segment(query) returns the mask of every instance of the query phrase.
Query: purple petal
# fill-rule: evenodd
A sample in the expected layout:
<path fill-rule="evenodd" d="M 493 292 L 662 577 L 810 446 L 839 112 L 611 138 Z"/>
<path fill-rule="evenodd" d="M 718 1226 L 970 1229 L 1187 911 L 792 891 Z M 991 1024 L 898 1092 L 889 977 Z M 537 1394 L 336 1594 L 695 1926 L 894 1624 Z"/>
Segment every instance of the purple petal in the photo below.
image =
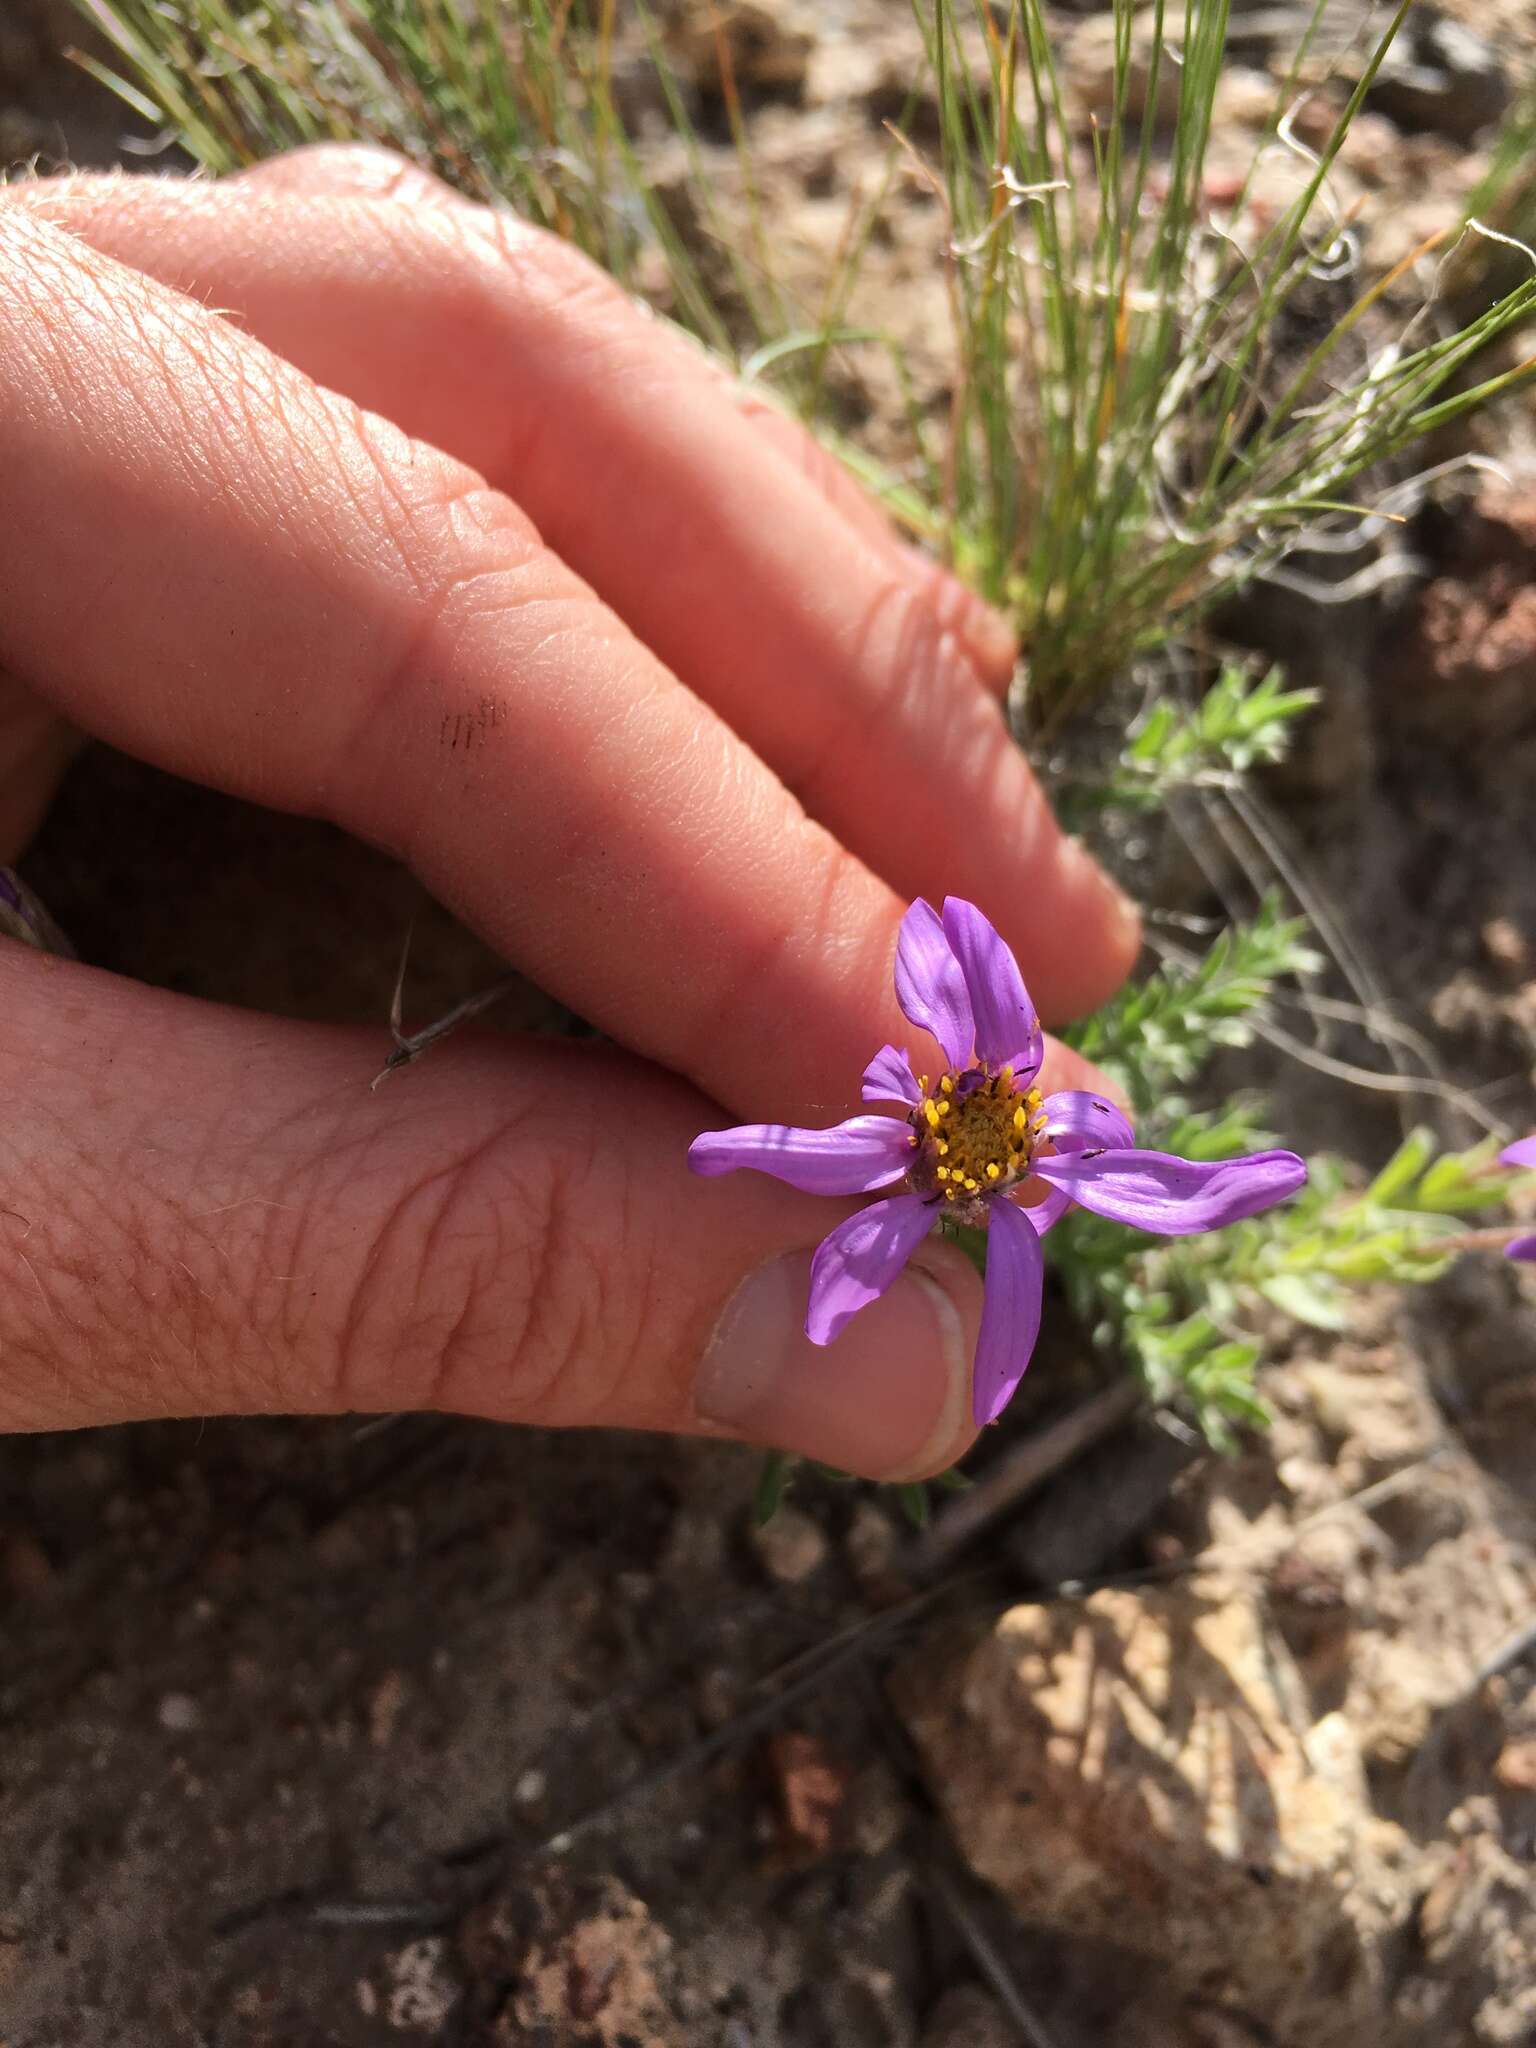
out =
<path fill-rule="evenodd" d="M 1062 1090 L 1046 1096 L 1043 1106 L 1047 1121 L 1042 1135 L 1061 1152 L 1076 1153 L 1088 1150 L 1127 1150 L 1135 1147 L 1134 1129 L 1123 1112 L 1105 1096 L 1082 1090 Z"/>
<path fill-rule="evenodd" d="M 1499 1156 L 1501 1164 L 1511 1167 L 1536 1168 L 1536 1133 L 1529 1137 L 1513 1143 L 1502 1151 Z"/>
<path fill-rule="evenodd" d="M 996 1420 L 1012 1397 L 1031 1359 L 1041 1320 L 1044 1261 L 1037 1232 L 1013 1204 L 1000 1200 L 990 1208 L 984 1302 L 973 1373 L 973 1418 L 979 1427 Z"/>
<path fill-rule="evenodd" d="M 1503 1256 L 1508 1259 L 1522 1261 L 1536 1261 L 1536 1233 L 1515 1238 L 1504 1247 Z"/>
<path fill-rule="evenodd" d="M 1072 1198 L 1064 1191 L 1053 1187 L 1046 1190 L 1042 1199 L 1033 1201 L 1028 1206 L 1015 1202 L 1009 1203 L 1026 1217 L 1038 1236 L 1043 1237 L 1056 1224 L 1072 1205 Z"/>
<path fill-rule="evenodd" d="M 946 898 L 943 913 L 943 931 L 963 973 L 975 1022 L 975 1039 L 977 1055 L 995 1069 L 1009 1063 L 1026 1083 L 1039 1068 L 1043 1055 L 1043 1034 L 1012 952 L 977 907 L 963 899 Z"/>
<path fill-rule="evenodd" d="M 959 1068 L 968 1064 L 975 1036 L 972 1009 L 964 975 L 949 946 L 939 917 L 927 901 L 920 898 L 907 911 L 900 928 L 894 974 L 896 998 L 911 1023 L 929 1032 L 942 1047 L 951 1068 Z"/>
<path fill-rule="evenodd" d="M 1270 1151 L 1224 1161 L 1193 1162 L 1154 1152 L 1125 1149 L 1090 1154 L 1049 1157 L 1035 1161 L 1033 1172 L 1094 1213 L 1155 1234 L 1177 1236 L 1218 1228 L 1258 1213 L 1295 1194 L 1306 1182 L 1306 1165 L 1288 1151 Z"/>
<path fill-rule="evenodd" d="M 1109 1099 L 1090 1091 L 1066 1090 L 1047 1095 L 1043 1105 L 1048 1120 L 1042 1134 L 1061 1152 L 1071 1154 L 1103 1149 L 1129 1149 L 1134 1147 L 1134 1132 L 1123 1112 Z M 1042 1199 L 1020 1208 L 1039 1236 L 1045 1235 L 1072 1206 L 1072 1197 L 1063 1189 L 1050 1187 Z"/>
<path fill-rule="evenodd" d="M 882 1294 L 899 1274 L 918 1243 L 929 1233 L 937 1217 L 934 1203 L 910 1194 L 874 1203 L 837 1226 L 819 1245 L 813 1260 L 805 1330 L 812 1343 L 829 1345 L 856 1312 Z"/>
<path fill-rule="evenodd" d="M 845 1195 L 871 1191 L 902 1177 L 915 1154 L 908 1124 L 887 1116 L 860 1116 L 828 1129 L 804 1129 L 775 1125 L 752 1125 L 699 1135 L 689 1148 L 688 1162 L 694 1172 L 711 1177 L 744 1168 L 761 1171 L 810 1194 Z"/>
<path fill-rule="evenodd" d="M 864 1072 L 862 1094 L 865 1101 L 899 1101 L 915 1108 L 923 1100 L 907 1052 L 892 1045 L 886 1045 L 869 1063 Z"/>

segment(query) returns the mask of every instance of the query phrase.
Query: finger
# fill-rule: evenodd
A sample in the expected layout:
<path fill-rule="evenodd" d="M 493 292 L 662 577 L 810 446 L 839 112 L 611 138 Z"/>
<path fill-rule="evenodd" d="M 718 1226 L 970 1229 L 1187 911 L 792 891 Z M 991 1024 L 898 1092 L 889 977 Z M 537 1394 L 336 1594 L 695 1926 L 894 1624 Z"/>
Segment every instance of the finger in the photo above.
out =
<path fill-rule="evenodd" d="M 849 1100 L 871 1045 L 901 1029 L 887 988 L 899 902 L 816 824 L 710 711 L 681 687 L 546 548 L 520 512 L 459 464 L 323 391 L 224 321 L 14 209 L 0 209 L 0 253 L 10 257 L 0 312 L 0 521 L 0 658 L 88 729 L 167 768 L 268 804 L 330 819 L 407 859 L 429 888 L 580 1014 L 749 1115 L 812 1117 Z M 1053 1086 L 1093 1085 L 1056 1066 Z"/>
<path fill-rule="evenodd" d="M 933 588 L 939 607 L 949 607 L 957 637 L 986 685 L 1001 694 L 1010 684 L 1017 656 L 1017 642 L 1006 621 L 958 580 L 900 541 L 885 513 L 833 455 L 809 431 L 760 394 L 738 384 L 706 357 L 698 365 L 698 374 L 715 378 L 722 392 L 775 450 L 868 541 L 888 551 L 920 585 Z M 226 183 L 314 198 L 329 196 L 392 199 L 412 205 L 465 209 L 473 218 L 483 211 L 443 182 L 394 152 L 373 145 L 322 143 L 290 151 L 237 172 Z M 247 318 L 258 310 L 247 306 Z"/>
<path fill-rule="evenodd" d="M 696 348 L 636 308 L 575 250 L 507 218 L 464 206 L 425 208 L 153 181 L 95 180 L 66 185 L 50 209 L 114 254 L 237 311 L 268 344 L 313 377 L 466 461 L 518 498 L 554 551 L 578 570 L 668 666 L 716 708 L 832 832 L 903 895 L 956 893 L 985 904 L 1018 951 L 1048 1018 L 1093 1008 L 1125 975 L 1138 943 L 1134 913 L 1080 848 L 1060 832 L 963 639 L 977 603 L 932 564 L 920 570 L 861 537 L 751 425 Z"/>
<path fill-rule="evenodd" d="M 935 1239 L 905 1286 L 850 1327 L 830 1356 L 803 1336 L 810 1248 L 847 1210 L 747 1176 L 727 1192 L 686 1172 L 687 1141 L 717 1113 L 683 1085 L 610 1049 L 498 1039 L 456 1043 L 391 1090 L 370 1094 L 371 1034 L 266 1021 L 173 997 L 0 942 L 0 1077 L 8 1110 L 0 1140 L 0 1234 L 8 1278 L 0 1294 L 0 1428 L 48 1429 L 160 1415 L 433 1407 L 548 1425 L 598 1425 L 742 1437 L 883 1477 L 941 1470 L 969 1444 L 968 1369 L 979 1320 L 979 1285 L 963 1257 Z"/>

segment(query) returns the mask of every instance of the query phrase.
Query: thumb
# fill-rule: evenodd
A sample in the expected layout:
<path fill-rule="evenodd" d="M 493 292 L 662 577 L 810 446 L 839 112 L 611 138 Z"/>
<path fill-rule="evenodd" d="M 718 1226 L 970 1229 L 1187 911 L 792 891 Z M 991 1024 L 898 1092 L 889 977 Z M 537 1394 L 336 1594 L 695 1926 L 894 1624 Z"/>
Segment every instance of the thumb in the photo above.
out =
<path fill-rule="evenodd" d="M 456 1041 L 374 1095 L 377 1034 L 260 1019 L 166 994 L 0 943 L 0 1082 L 8 1109 L 0 1142 L 0 1234 L 8 1275 L 0 1296 L 0 1428 L 49 1429 L 161 1415 L 439 1408 L 546 1426 L 610 1426 L 739 1437 L 880 1477 L 920 1476 L 948 1465 L 970 1442 L 969 1383 L 981 1288 L 964 1257 L 938 1242 L 828 1350 L 802 1335 L 811 1249 L 847 1209 L 746 1175 L 727 1187 L 687 1172 L 687 1145 L 718 1113 L 683 1083 L 611 1049 L 489 1037 Z"/>

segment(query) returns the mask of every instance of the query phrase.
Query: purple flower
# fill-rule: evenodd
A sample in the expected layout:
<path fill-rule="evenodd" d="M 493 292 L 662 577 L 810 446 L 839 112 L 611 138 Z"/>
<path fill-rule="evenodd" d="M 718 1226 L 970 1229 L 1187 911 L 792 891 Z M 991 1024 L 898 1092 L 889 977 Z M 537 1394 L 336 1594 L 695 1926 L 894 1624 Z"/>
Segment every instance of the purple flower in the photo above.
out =
<path fill-rule="evenodd" d="M 1305 1183 L 1306 1166 L 1291 1152 L 1272 1151 L 1220 1162 L 1195 1162 L 1135 1148 L 1131 1124 L 1113 1103 L 1090 1091 L 1066 1090 L 1044 1096 L 1034 1084 L 1043 1056 L 1042 1030 L 1010 949 L 974 904 L 948 897 L 941 918 L 925 899 L 913 903 L 900 928 L 895 965 L 895 995 L 908 1020 L 938 1041 L 947 1065 L 932 1086 L 898 1047 L 886 1045 L 864 1070 L 863 1098 L 903 1104 L 903 1116 L 864 1115 L 823 1131 L 759 1124 L 703 1134 L 690 1146 L 689 1165 L 704 1176 L 752 1167 L 808 1192 L 844 1196 L 901 1187 L 835 1227 L 813 1258 L 806 1333 L 817 1344 L 831 1343 L 852 1316 L 885 1291 L 941 1216 L 990 1230 L 984 1303 L 973 1376 L 973 1412 L 978 1425 L 995 1420 L 1014 1393 L 1031 1357 L 1040 1324 L 1044 1265 L 1040 1239 L 1072 1204 L 1160 1236 L 1193 1234 L 1249 1217 L 1294 1194 Z"/>
<path fill-rule="evenodd" d="M 1536 1134 L 1509 1145 L 1499 1155 L 1501 1164 L 1515 1168 L 1536 1168 Z M 1525 1261 L 1536 1261 L 1536 1233 L 1513 1238 L 1504 1248 L 1504 1256 L 1509 1259 Z"/>

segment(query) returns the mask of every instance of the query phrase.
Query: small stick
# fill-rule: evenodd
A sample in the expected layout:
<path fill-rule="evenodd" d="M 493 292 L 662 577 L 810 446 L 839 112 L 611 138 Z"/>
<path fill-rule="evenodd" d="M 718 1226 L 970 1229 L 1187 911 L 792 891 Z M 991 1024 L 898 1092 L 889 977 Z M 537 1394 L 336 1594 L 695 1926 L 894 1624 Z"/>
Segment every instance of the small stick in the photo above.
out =
<path fill-rule="evenodd" d="M 1536 1617 L 1523 1623 L 1487 1654 L 1478 1667 L 1468 1690 L 1475 1691 L 1495 1676 L 1525 1659 L 1536 1646 Z"/>
<path fill-rule="evenodd" d="M 414 1034 L 406 1035 L 403 1029 L 403 992 L 415 919 L 413 914 L 402 951 L 390 1009 L 390 1028 L 394 1048 L 370 1084 L 372 1092 L 394 1071 L 419 1059 L 435 1044 L 460 1025 L 494 1005 L 517 986 L 519 977 L 510 975 L 458 1004 L 444 1015 Z"/>
<path fill-rule="evenodd" d="M 1032 2048 L 1054 2048 L 1054 2043 L 1038 2016 L 1026 2002 L 1020 1988 L 995 1947 L 967 1905 L 957 1885 L 943 1871 L 935 1870 L 925 1874 L 980 1970 Z"/>
<path fill-rule="evenodd" d="M 1016 1446 L 967 1491 L 956 1496 L 914 1545 L 905 1565 L 915 1578 L 929 1577 L 942 1569 L 965 1547 L 1053 1475 L 1130 1418 L 1144 1402 L 1143 1390 L 1128 1376 Z"/>

